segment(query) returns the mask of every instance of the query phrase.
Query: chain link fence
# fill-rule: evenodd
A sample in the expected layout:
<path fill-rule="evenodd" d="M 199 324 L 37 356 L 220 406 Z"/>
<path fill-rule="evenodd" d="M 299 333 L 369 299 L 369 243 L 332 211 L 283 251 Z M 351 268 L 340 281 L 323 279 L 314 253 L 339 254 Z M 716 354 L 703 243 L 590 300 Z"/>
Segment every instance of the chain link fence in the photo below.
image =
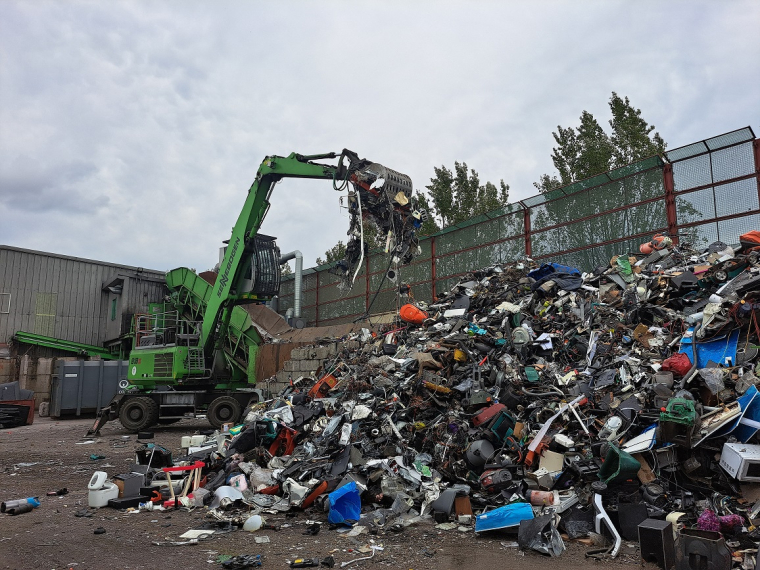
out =
<path fill-rule="evenodd" d="M 541 262 L 557 262 L 587 271 L 599 266 L 606 266 L 614 255 L 638 251 L 639 245 L 656 233 L 666 232 L 701 249 L 718 240 L 736 245 L 741 234 L 760 227 L 760 144 L 750 126 L 666 152 L 663 157 L 655 156 L 570 185 L 545 194 L 539 194 L 455 225 L 421 241 L 422 253 L 410 265 L 399 268 L 398 283 L 385 279 L 389 257 L 382 253 L 371 253 L 352 290 L 346 293 L 339 290 L 337 277 L 331 274 L 327 265 L 303 271 L 303 315 L 309 326 L 328 325 L 352 321 L 368 313 L 372 315 L 397 310 L 400 302 L 397 292 L 399 283 L 408 283 L 416 299 L 431 302 L 437 294 L 445 292 L 472 269 L 529 257 Z M 281 285 L 280 311 L 293 306 L 294 282 L 290 276 Z"/>

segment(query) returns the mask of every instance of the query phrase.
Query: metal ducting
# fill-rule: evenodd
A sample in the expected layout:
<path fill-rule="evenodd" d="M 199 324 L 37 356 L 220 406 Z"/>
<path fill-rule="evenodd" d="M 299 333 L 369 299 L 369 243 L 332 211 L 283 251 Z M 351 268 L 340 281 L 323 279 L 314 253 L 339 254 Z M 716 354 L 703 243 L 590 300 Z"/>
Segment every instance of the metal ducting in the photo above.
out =
<path fill-rule="evenodd" d="M 294 302 L 294 318 L 301 318 L 302 284 L 303 260 L 302 252 L 295 250 L 288 253 L 281 255 L 279 263 L 281 265 L 295 258 L 295 279 Z"/>

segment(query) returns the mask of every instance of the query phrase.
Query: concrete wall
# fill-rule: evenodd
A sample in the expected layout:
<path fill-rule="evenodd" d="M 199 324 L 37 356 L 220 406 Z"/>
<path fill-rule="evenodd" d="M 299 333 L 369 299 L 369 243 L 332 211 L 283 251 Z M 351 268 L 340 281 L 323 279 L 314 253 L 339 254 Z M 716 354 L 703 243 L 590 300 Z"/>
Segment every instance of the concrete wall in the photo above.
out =
<path fill-rule="evenodd" d="M 9 358 L 0 358 L 0 384 L 14 381 L 17 377 L 17 373 L 15 363 L 15 359 Z"/>
<path fill-rule="evenodd" d="M 41 403 L 50 401 L 52 377 L 57 368 L 57 364 L 60 360 L 71 361 L 78 359 L 74 357 L 63 357 L 59 358 L 45 357 L 38 358 L 27 355 L 0 359 L 0 383 L 19 381 L 20 388 L 34 391 L 34 396 L 37 406 Z"/>
<path fill-rule="evenodd" d="M 274 381 L 270 383 L 269 390 L 275 394 L 290 384 L 291 380 L 294 381 L 303 376 L 314 376 L 318 369 L 330 363 L 337 354 L 341 346 L 341 343 L 332 343 L 321 346 L 306 346 L 292 349 L 290 355 L 290 359 L 285 361 L 281 370 L 277 371 Z"/>

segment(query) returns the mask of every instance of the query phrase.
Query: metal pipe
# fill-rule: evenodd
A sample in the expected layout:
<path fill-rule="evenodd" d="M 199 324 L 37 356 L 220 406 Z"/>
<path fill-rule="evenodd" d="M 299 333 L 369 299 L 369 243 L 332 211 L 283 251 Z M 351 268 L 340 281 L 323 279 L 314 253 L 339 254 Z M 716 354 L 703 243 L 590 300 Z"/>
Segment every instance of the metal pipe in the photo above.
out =
<path fill-rule="evenodd" d="M 303 256 L 301 251 L 295 250 L 281 256 L 279 261 L 280 265 L 285 263 L 292 259 L 296 259 L 295 268 L 294 306 L 294 318 L 301 318 L 302 288 Z"/>

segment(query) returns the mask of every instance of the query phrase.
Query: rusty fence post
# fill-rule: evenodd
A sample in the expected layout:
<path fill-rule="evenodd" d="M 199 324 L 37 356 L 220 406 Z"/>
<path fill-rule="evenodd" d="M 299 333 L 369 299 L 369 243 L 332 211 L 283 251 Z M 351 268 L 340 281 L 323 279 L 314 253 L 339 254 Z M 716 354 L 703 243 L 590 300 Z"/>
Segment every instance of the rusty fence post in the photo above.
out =
<path fill-rule="evenodd" d="M 679 242 L 676 204 L 674 192 L 674 181 L 672 164 L 665 164 L 663 171 L 663 178 L 665 193 L 665 202 L 668 230 L 675 244 Z"/>
<path fill-rule="evenodd" d="M 523 214 L 524 218 L 524 225 L 525 253 L 526 257 L 532 257 L 531 232 L 531 228 L 530 209 L 523 204 L 524 212 Z"/>
<path fill-rule="evenodd" d="M 755 167 L 755 173 L 757 182 L 758 190 L 758 198 L 760 201 L 760 139 L 755 139 L 753 142 L 754 153 Z"/>
<path fill-rule="evenodd" d="M 431 239 L 431 298 L 432 302 L 436 302 L 436 249 L 435 245 L 436 243 L 436 239 L 434 235 Z"/>

